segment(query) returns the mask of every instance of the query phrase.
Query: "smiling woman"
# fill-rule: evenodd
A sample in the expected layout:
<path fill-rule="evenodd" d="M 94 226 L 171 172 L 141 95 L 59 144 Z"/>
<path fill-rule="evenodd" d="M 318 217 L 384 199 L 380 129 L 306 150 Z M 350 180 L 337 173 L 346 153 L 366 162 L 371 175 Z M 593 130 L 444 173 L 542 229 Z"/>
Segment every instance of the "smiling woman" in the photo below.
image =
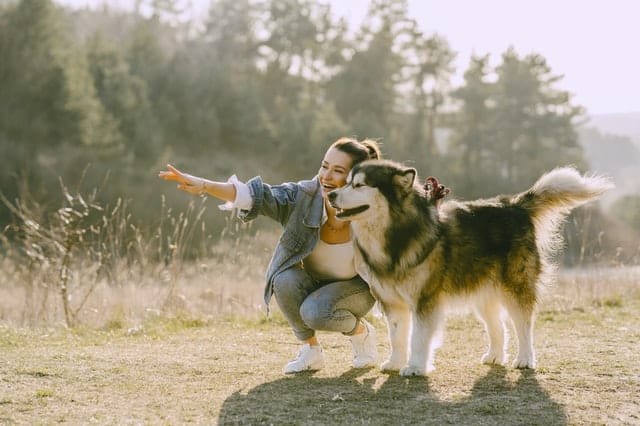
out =
<path fill-rule="evenodd" d="M 251 221 L 261 214 L 281 223 L 284 229 L 266 274 L 265 302 L 267 307 L 273 294 L 280 309 L 292 328 L 295 335 L 303 344 L 296 358 L 285 366 L 284 373 L 291 373 L 321 369 L 324 364 L 323 352 L 316 335 L 317 330 L 341 332 L 349 337 L 353 348 L 353 367 L 360 368 L 372 366 L 376 363 L 377 353 L 374 328 L 363 318 L 375 304 L 367 283 L 356 273 L 350 222 L 336 218 L 336 210 L 329 204 L 328 197 L 332 191 L 345 185 L 349 172 L 353 166 L 365 160 L 382 158 L 376 142 L 368 139 L 361 141 L 351 138 L 341 138 L 332 144 L 324 155 L 317 175 L 310 180 L 271 186 L 256 177 L 245 183 L 239 181 L 234 175 L 225 182 L 212 181 L 185 173 L 170 165 L 158 174 L 160 178 L 178 182 L 178 189 L 194 194 L 211 195 L 227 202 L 219 207 L 224 210 L 239 209 L 239 217 L 244 221 Z"/>

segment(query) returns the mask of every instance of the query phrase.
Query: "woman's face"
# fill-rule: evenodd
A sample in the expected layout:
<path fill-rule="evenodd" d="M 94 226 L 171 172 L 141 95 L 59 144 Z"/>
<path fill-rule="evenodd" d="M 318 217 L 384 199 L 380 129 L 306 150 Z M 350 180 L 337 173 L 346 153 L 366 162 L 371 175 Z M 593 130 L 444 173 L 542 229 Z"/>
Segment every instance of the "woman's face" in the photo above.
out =
<path fill-rule="evenodd" d="M 322 161 L 320 169 L 318 173 L 320 183 L 323 197 L 326 199 L 328 193 L 337 188 L 344 186 L 346 182 L 347 176 L 351 168 L 352 162 L 350 155 L 336 148 L 330 148 L 326 153 Z"/>

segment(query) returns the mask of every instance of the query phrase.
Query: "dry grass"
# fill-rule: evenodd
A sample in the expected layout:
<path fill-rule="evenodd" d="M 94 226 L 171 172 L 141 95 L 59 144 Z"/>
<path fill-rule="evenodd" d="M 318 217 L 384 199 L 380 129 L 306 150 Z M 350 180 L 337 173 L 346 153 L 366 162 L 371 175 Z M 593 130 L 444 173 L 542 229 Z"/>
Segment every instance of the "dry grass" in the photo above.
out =
<path fill-rule="evenodd" d="M 166 219 L 177 232 L 164 234 L 161 227 L 150 238 L 132 227 L 123 210 L 105 210 L 102 228 L 77 226 L 73 232 L 96 228 L 96 241 L 78 240 L 72 250 L 54 251 L 72 233 L 64 227 L 50 228 L 46 236 L 39 236 L 44 224 L 22 241 L 22 252 L 5 239 L 0 258 L 0 424 L 91 424 L 418 424 L 640 424 L 640 374 L 638 368 L 640 344 L 640 267 L 560 271 L 557 282 L 545 294 L 536 326 L 537 371 L 485 366 L 477 363 L 485 347 L 483 327 L 470 316 L 449 320 L 444 344 L 436 356 L 436 372 L 426 378 L 407 379 L 382 373 L 377 369 L 351 370 L 349 344 L 342 335 L 321 333 L 328 367 L 318 373 L 284 377 L 280 369 L 297 351 L 297 342 L 277 311 L 266 322 L 262 297 L 263 277 L 278 232 L 242 233 L 232 221 L 221 237 L 202 241 L 206 246 L 189 262 L 185 253 L 203 210 L 193 210 L 194 216 L 167 213 Z M 389 354 L 385 327 L 379 318 L 371 318 L 379 332 L 379 347 L 383 355 Z M 38 219 L 31 208 L 23 216 Z M 60 276 L 66 288 L 61 293 Z"/>
<path fill-rule="evenodd" d="M 59 207 L 43 206 L 27 193 L 12 202 L 0 194 L 0 205 L 4 204 L 14 214 L 15 222 L 0 232 L 0 321 L 15 326 L 88 326 L 94 328 L 133 325 L 159 313 L 169 316 L 225 317 L 237 312 L 255 317 L 264 309 L 260 290 L 269 257 L 279 236 L 274 226 L 253 232 L 250 225 L 243 225 L 230 214 L 223 230 L 212 236 L 206 225 L 207 198 L 193 199 L 186 208 L 175 211 L 162 198 L 157 223 L 141 224 L 132 218 L 127 200 L 117 199 L 113 205 L 102 205 L 97 201 L 100 190 L 83 191 L 80 183 L 72 190 L 61 181 L 61 199 Z"/>
<path fill-rule="evenodd" d="M 93 328 L 125 328 L 136 327 L 147 319 L 159 316 L 188 316 L 205 320 L 228 318 L 235 315 L 257 319 L 264 314 L 263 285 L 267 260 L 254 258 L 243 265 L 242 259 L 232 259 L 225 257 L 186 263 L 181 266 L 178 280 L 172 285 L 171 275 L 163 266 L 148 267 L 145 273 L 131 272 L 132 277 L 115 286 L 103 279 L 93 285 L 90 296 L 77 315 L 78 326 Z M 20 282 L 4 281 L 5 285 L 0 287 L 0 322 L 16 327 L 65 326 L 63 311 L 56 286 L 25 286 Z M 71 296 L 80 295 L 85 289 L 78 284 Z M 81 274 L 74 274 L 72 282 L 82 282 Z M 0 282 L 4 273 L 0 272 Z M 71 304 L 77 299 L 72 298 Z"/>
<path fill-rule="evenodd" d="M 27 248 L 33 245 L 45 246 L 42 241 L 34 238 L 25 239 L 18 244 L 0 240 L 0 269 L 0 322 L 16 327 L 61 326 L 81 326 L 93 328 L 135 327 L 148 318 L 158 316 L 193 316 L 201 319 L 224 318 L 237 314 L 256 319 L 264 313 L 263 291 L 265 270 L 279 233 L 269 229 L 253 232 L 241 228 L 237 221 L 231 221 L 222 234 L 216 237 L 203 234 L 199 240 L 204 245 L 188 258 L 185 253 L 191 239 L 182 234 L 192 234 L 202 223 L 192 216 L 203 212 L 193 210 L 191 215 L 174 216 L 169 210 L 166 221 L 171 222 L 178 231 L 168 234 L 159 227 L 150 235 L 144 235 L 125 220 L 118 220 L 116 228 L 133 228 L 134 236 L 120 235 L 117 241 L 100 242 L 98 247 L 92 242 L 79 245 L 67 267 L 65 295 L 61 293 L 59 274 L 61 256 L 50 252 L 31 257 Z M 73 313 L 72 324 L 67 319 L 64 300 Z M 105 234 L 125 234 L 110 227 L 100 231 Z"/>
<path fill-rule="evenodd" d="M 444 344 L 437 354 L 436 371 L 427 378 L 407 378 L 381 373 L 378 369 L 356 370 L 350 368 L 350 346 L 342 335 L 321 333 L 328 365 L 323 371 L 290 377 L 282 375 L 281 368 L 296 351 L 295 341 L 287 327 L 280 322 L 200 321 L 156 318 L 135 331 L 55 330 L 0 328 L 0 378 L 0 423 L 13 424 L 183 424 L 476 424 L 640 424 L 638 352 L 640 345 L 640 299 L 626 299 L 618 305 L 598 304 L 565 311 L 542 311 L 536 326 L 539 369 L 531 371 L 481 365 L 478 361 L 485 347 L 482 327 L 471 317 L 454 318 L 448 325 Z M 379 346 L 383 355 L 388 353 L 385 328 L 379 320 L 373 319 L 379 334 Z"/>

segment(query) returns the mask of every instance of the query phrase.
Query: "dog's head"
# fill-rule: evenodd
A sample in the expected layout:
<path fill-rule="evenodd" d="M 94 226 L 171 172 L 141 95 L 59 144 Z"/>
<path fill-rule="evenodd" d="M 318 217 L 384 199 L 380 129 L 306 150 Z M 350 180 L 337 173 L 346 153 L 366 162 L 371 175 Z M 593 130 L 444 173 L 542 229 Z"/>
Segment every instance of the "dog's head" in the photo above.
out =
<path fill-rule="evenodd" d="M 337 209 L 336 217 L 345 220 L 362 220 L 372 215 L 387 212 L 390 206 L 401 206 L 404 200 L 413 190 L 416 177 L 416 170 L 388 160 L 370 160 L 358 164 L 351 170 L 345 186 L 329 193 L 329 200 L 332 206 Z"/>

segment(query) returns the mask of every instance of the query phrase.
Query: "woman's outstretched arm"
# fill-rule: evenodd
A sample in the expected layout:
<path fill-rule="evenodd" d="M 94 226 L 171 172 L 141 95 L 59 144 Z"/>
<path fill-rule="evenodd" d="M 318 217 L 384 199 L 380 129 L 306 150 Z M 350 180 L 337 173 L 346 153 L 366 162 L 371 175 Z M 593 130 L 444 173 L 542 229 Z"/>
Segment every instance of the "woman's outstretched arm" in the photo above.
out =
<path fill-rule="evenodd" d="M 227 182 L 217 182 L 194 176 L 184 173 L 167 163 L 167 170 L 159 172 L 158 176 L 163 179 L 178 182 L 177 188 L 186 192 L 196 195 L 207 194 L 225 201 L 234 202 L 236 199 L 236 189 L 234 184 Z"/>

